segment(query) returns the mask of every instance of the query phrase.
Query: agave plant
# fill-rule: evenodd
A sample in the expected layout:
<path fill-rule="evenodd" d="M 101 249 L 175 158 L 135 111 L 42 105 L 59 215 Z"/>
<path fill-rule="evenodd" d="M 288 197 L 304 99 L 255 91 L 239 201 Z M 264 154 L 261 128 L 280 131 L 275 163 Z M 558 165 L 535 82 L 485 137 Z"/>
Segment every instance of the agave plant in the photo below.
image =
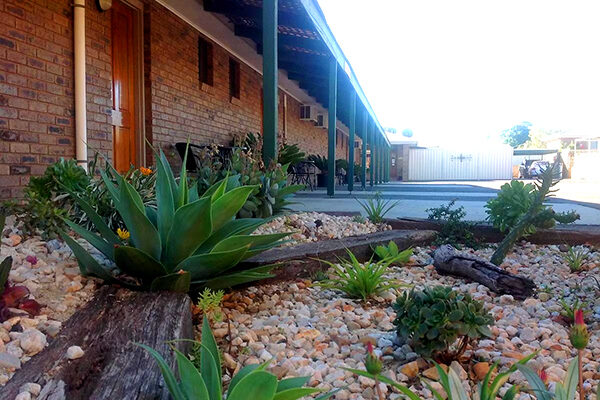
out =
<path fill-rule="evenodd" d="M 269 277 L 270 266 L 242 270 L 233 268 L 241 261 L 277 245 L 288 234 L 250 235 L 256 228 L 264 223 L 264 219 L 234 219 L 255 186 L 243 186 L 227 190 L 229 177 L 214 184 L 200 197 L 195 187 L 189 188 L 185 168 L 181 170 L 180 179 L 176 180 L 164 153 L 157 154 L 155 198 L 156 208 L 143 204 L 141 196 L 126 179 L 115 171 L 116 186 L 103 171 L 102 177 L 127 230 L 126 234 L 113 232 L 91 206 L 74 193 L 70 193 L 92 221 L 99 234 L 87 230 L 71 221 L 66 221 L 68 226 L 99 251 L 111 262 L 106 265 L 99 262 L 76 241 L 64 232 L 60 234 L 77 258 L 83 275 L 93 275 L 107 281 L 117 281 L 125 285 L 148 290 L 166 290 L 187 292 L 193 283 L 215 289 L 227 287 Z M 135 279 L 122 279 L 123 274 Z"/>
<path fill-rule="evenodd" d="M 174 400 L 223 400 L 223 396 L 220 353 L 207 318 L 204 318 L 202 330 L 201 343 L 197 343 L 200 347 L 200 367 L 196 367 L 191 360 L 178 350 L 174 349 L 180 379 L 179 382 L 166 361 L 160 354 L 150 347 L 142 344 L 138 344 L 152 355 L 158 364 L 169 391 Z M 278 380 L 276 376 L 266 370 L 270 362 L 268 361 L 262 364 L 254 364 L 244 367 L 231 379 L 225 400 L 296 400 L 321 392 L 320 388 L 303 387 L 309 381 L 310 377 L 297 377 Z M 328 399 L 340 389 L 320 395 L 316 400 L 323 400 Z"/>

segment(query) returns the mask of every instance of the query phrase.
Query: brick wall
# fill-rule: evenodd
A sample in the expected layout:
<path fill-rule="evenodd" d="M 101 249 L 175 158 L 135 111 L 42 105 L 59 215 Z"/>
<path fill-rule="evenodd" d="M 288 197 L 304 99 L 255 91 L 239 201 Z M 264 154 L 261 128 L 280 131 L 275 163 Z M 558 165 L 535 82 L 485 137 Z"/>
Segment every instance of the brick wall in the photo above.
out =
<path fill-rule="evenodd" d="M 0 198 L 17 198 L 31 175 L 42 174 L 46 166 L 61 157 L 74 157 L 73 18 L 71 0 L 0 0 L 0 150 Z M 197 44 L 200 33 L 153 0 L 144 0 L 144 58 L 146 137 L 167 152 L 175 162 L 180 162 L 171 145 L 190 137 L 194 144 L 230 144 L 233 134 L 243 131 L 260 132 L 262 123 L 261 94 L 262 76 L 246 65 L 240 62 L 241 92 L 240 99 L 230 99 L 229 92 L 229 53 L 217 45 L 213 45 L 214 69 L 213 86 L 201 85 L 199 81 Z M 98 12 L 94 0 L 86 0 L 87 125 L 90 159 L 98 150 L 111 159 L 113 128 L 108 121 L 112 104 L 111 37 L 111 12 Z M 308 154 L 327 154 L 327 131 L 299 119 L 300 103 L 287 95 L 285 143 L 296 143 Z M 347 136 L 342 144 L 338 139 L 337 158 L 343 158 L 348 150 Z M 283 101 L 279 102 L 280 133 L 283 133 Z"/>

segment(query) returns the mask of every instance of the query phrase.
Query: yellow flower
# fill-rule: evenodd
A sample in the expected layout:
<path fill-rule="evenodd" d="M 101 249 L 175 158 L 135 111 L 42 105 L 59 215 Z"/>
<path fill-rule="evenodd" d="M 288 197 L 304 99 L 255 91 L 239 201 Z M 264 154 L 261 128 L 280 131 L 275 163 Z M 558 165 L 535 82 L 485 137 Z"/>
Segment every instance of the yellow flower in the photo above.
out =
<path fill-rule="evenodd" d="M 120 239 L 122 240 L 126 240 L 130 238 L 130 234 L 128 230 L 119 228 L 117 229 L 117 233 Z"/>
<path fill-rule="evenodd" d="M 150 168 L 143 167 L 143 166 L 139 168 L 140 172 L 145 176 L 151 175 L 152 171 Z"/>

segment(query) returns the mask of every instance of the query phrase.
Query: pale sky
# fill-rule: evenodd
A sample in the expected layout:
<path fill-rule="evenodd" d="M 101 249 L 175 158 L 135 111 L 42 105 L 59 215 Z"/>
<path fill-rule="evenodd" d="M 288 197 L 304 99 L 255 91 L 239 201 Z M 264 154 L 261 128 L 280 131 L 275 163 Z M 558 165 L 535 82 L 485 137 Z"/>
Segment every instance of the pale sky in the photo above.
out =
<path fill-rule="evenodd" d="M 433 145 L 477 143 L 482 140 L 498 141 L 499 132 L 526 119 L 540 129 L 560 129 L 584 133 L 600 130 L 600 0 L 318 0 L 335 35 L 351 64 L 382 125 L 396 128 L 399 132 L 406 128 L 412 129 L 420 144 Z"/>

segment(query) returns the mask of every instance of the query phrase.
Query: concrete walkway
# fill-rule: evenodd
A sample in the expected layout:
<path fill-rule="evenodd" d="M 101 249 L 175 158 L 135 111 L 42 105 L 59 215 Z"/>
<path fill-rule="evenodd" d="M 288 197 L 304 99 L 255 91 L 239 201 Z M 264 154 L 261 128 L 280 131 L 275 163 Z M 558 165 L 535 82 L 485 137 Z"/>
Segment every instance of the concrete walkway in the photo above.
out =
<path fill-rule="evenodd" d="M 426 209 L 436 207 L 455 199 L 458 206 L 464 206 L 467 214 L 466 219 L 474 221 L 482 221 L 487 217 L 484 206 L 488 200 L 495 197 L 503 181 L 488 181 L 486 182 L 454 182 L 450 183 L 442 182 L 412 183 L 395 182 L 380 185 L 374 188 L 367 188 L 367 191 L 357 190 L 351 193 L 347 191 L 347 187 L 339 187 L 336 191 L 336 195 L 332 198 L 328 197 L 325 190 L 319 189 L 312 192 L 304 191 L 297 194 L 294 199 L 297 203 L 290 207 L 298 211 L 330 211 L 361 212 L 362 210 L 356 199 L 364 200 L 373 196 L 374 192 L 378 191 L 382 193 L 383 198 L 398 201 L 398 205 L 386 216 L 391 217 L 427 218 Z M 586 184 L 579 186 L 571 184 L 557 193 L 557 197 L 550 199 L 548 203 L 557 211 L 564 211 L 575 210 L 581 215 L 581 219 L 576 224 L 595 225 L 600 225 L 600 187 Z M 581 190 L 585 201 L 574 200 L 577 195 L 577 190 Z M 567 198 L 561 197 L 563 191 Z"/>

